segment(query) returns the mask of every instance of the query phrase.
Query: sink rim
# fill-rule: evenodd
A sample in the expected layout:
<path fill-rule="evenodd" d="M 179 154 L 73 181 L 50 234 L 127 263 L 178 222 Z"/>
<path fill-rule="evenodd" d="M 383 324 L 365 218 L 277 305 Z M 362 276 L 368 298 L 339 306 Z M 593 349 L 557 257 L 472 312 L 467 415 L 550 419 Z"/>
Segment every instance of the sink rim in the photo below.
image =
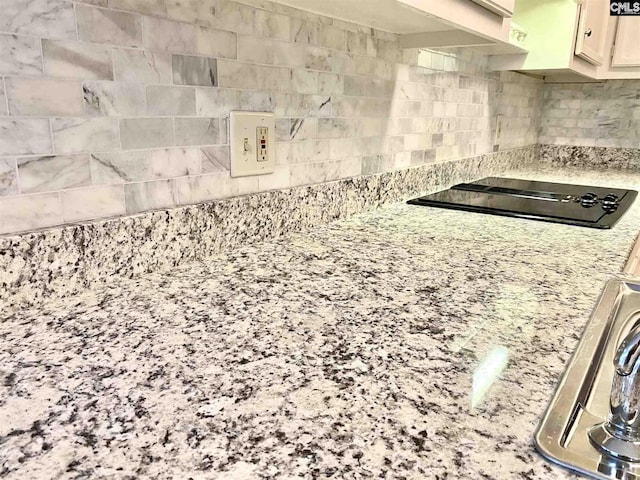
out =
<path fill-rule="evenodd" d="M 627 276 L 621 276 L 607 281 L 589 321 L 585 327 L 578 345 L 569 362 L 535 434 L 535 445 L 541 455 L 552 462 L 581 474 L 600 479 L 613 479 L 640 480 L 640 463 L 632 463 L 605 456 L 592 445 L 587 436 L 588 428 L 606 420 L 609 410 L 592 412 L 588 408 L 591 400 L 597 398 L 601 403 L 604 395 L 608 403 L 613 372 L 612 352 L 623 334 L 631 328 L 631 320 L 638 321 L 640 312 L 640 279 Z M 625 314 L 625 299 L 630 297 L 631 313 Z M 634 301 L 638 303 L 638 309 L 633 311 Z"/>

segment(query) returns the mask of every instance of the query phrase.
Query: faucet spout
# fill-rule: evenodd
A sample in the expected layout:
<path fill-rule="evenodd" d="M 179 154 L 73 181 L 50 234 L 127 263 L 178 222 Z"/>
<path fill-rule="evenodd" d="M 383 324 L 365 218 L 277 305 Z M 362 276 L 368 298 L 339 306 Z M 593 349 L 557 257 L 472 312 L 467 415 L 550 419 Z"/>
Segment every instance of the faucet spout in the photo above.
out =
<path fill-rule="evenodd" d="M 621 343 L 614 358 L 615 371 L 610 398 L 611 413 L 609 421 L 612 430 L 618 432 L 621 438 L 632 440 L 640 440 L 640 325 L 636 325 L 629 333 Z"/>
<path fill-rule="evenodd" d="M 600 450 L 610 456 L 633 462 L 640 462 L 640 323 L 630 330 L 619 346 L 614 357 L 614 377 L 612 383 L 610 398 L 610 414 L 607 421 L 592 428 L 589 432 L 589 436 L 593 444 Z"/>

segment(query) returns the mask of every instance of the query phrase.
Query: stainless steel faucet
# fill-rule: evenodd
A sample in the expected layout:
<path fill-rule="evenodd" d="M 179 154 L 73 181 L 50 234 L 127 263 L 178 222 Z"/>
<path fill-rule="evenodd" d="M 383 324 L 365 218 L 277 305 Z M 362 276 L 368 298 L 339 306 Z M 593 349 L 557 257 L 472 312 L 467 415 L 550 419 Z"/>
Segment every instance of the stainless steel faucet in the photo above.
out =
<path fill-rule="evenodd" d="M 611 388 L 610 401 L 610 414 L 607 421 L 592 428 L 589 432 L 589 436 L 593 444 L 600 450 L 608 455 L 625 461 L 640 462 L 640 324 L 636 324 L 631 330 L 618 347 L 614 360 L 614 366 L 615 370 Z"/>

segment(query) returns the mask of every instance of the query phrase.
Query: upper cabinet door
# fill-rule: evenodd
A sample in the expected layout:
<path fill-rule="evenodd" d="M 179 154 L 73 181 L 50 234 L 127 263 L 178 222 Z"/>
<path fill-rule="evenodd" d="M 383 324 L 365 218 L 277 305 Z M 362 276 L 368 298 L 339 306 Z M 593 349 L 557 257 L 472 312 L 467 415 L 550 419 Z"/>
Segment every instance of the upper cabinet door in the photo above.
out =
<path fill-rule="evenodd" d="M 499 15 L 506 18 L 510 18 L 513 16 L 515 5 L 515 0 L 471 0 L 474 2 Z"/>
<path fill-rule="evenodd" d="M 610 16 L 609 13 L 610 0 L 582 0 L 576 40 L 575 54 L 580 57 L 589 62 L 596 65 L 602 65 L 605 55 L 605 51 L 607 27 Z"/>
<path fill-rule="evenodd" d="M 640 17 L 634 16 L 621 16 L 618 20 L 618 26 L 615 39 L 614 50 L 611 67 L 631 67 L 640 66 Z"/>

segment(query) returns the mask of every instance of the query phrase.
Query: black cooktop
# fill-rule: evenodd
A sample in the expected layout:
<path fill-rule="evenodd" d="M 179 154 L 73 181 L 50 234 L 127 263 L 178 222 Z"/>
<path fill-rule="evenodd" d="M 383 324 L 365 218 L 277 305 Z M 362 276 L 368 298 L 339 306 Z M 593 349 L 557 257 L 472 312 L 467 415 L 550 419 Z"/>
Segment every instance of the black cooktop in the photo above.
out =
<path fill-rule="evenodd" d="M 488 177 L 475 182 L 459 184 L 447 190 L 411 200 L 409 204 L 444 208 L 531 219 L 603 229 L 611 228 L 629 208 L 637 196 L 637 191 L 611 188 L 494 177 Z"/>

